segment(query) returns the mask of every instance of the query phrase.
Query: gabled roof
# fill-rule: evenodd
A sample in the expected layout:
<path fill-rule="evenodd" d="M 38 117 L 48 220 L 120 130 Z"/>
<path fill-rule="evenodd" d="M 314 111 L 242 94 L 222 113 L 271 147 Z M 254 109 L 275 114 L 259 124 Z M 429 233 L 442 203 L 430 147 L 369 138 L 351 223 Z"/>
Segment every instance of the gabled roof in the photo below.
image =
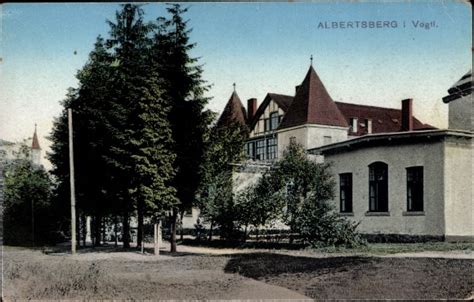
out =
<path fill-rule="evenodd" d="M 231 96 L 224 109 L 220 117 L 217 122 L 217 127 L 229 126 L 233 123 L 237 123 L 243 125 L 241 126 L 246 126 L 247 119 L 246 117 L 247 115 L 246 110 L 235 90 Z"/>
<path fill-rule="evenodd" d="M 310 124 L 328 125 L 333 126 L 348 127 L 347 121 L 339 110 L 335 103 L 332 99 L 312 66 L 310 66 L 305 78 L 297 90 L 295 97 L 288 109 L 279 127 L 281 129 L 299 125 Z"/>
<path fill-rule="evenodd" d="M 335 102 L 337 106 L 349 123 L 350 118 L 358 118 L 358 123 L 357 132 L 355 133 L 351 132 L 350 135 L 357 136 L 367 134 L 367 130 L 365 127 L 365 119 L 372 119 L 372 133 L 384 133 L 401 131 L 401 123 L 402 113 L 400 109 L 387 108 L 364 105 L 352 104 L 339 102 Z M 437 129 L 429 124 L 424 124 L 413 116 L 413 130 Z"/>
<path fill-rule="evenodd" d="M 472 80 L 472 72 L 470 69 L 468 73 L 467 73 L 458 81 L 451 87 L 448 90 L 449 95 L 443 97 L 443 102 L 448 103 L 451 101 L 455 100 L 467 95 L 472 94 L 474 88 L 474 84 Z"/>
<path fill-rule="evenodd" d="M 39 143 L 39 141 L 37 135 L 36 126 L 35 124 L 35 129 L 32 141 L 32 148 L 33 150 L 38 149 L 36 150 L 41 149 Z"/>
<path fill-rule="evenodd" d="M 249 122 L 250 129 L 253 129 L 255 125 L 263 113 L 270 102 L 272 100 L 277 103 L 280 109 L 281 109 L 286 113 L 294 97 L 290 96 L 272 93 L 268 93 L 261 104 L 260 105 L 254 115 L 254 116 L 251 121 L 247 121 Z"/>
<path fill-rule="evenodd" d="M 285 112 L 287 111 L 293 100 L 293 97 L 291 96 L 278 94 L 272 93 L 268 93 L 268 96 L 277 103 L 280 108 Z"/>

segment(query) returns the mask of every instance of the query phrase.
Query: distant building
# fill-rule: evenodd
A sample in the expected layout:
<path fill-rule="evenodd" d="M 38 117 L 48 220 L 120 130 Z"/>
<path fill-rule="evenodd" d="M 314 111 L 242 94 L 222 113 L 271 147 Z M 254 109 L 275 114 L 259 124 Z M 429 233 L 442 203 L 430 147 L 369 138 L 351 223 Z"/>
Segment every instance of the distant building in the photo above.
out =
<path fill-rule="evenodd" d="M 21 150 L 23 146 L 29 147 L 29 158 L 32 163 L 36 166 L 41 166 L 41 158 L 42 150 L 39 143 L 39 138 L 38 140 L 36 125 L 35 126 L 34 134 L 32 138 L 27 139 L 23 142 L 12 142 L 0 139 L 0 162 L 5 163 L 16 159 L 22 157 Z"/>

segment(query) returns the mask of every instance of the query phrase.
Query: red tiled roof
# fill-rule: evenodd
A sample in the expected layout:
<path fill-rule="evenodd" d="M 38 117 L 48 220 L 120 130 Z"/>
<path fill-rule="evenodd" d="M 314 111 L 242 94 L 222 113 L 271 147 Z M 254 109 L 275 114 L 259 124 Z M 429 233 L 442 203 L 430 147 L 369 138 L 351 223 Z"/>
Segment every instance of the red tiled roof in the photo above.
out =
<path fill-rule="evenodd" d="M 365 119 L 372 119 L 372 133 L 379 133 L 396 132 L 401 131 L 401 121 L 402 113 L 400 109 L 396 109 L 379 107 L 363 105 L 359 105 L 339 102 L 334 102 L 345 117 L 348 123 L 350 124 L 350 118 L 357 118 L 358 122 L 357 133 L 350 132 L 349 134 L 356 136 L 367 134 L 367 130 L 365 127 Z M 413 116 L 413 130 L 437 129 L 429 124 L 424 124 L 415 117 Z"/>
<path fill-rule="evenodd" d="M 233 123 L 238 123 L 244 126 L 246 125 L 246 110 L 236 92 L 234 91 L 231 96 L 224 109 L 217 123 L 217 127 L 229 126 Z"/>
<path fill-rule="evenodd" d="M 35 129 L 32 141 L 32 149 L 41 149 L 39 143 L 39 141 L 37 135 L 36 127 L 35 125 Z"/>
<path fill-rule="evenodd" d="M 312 66 L 311 66 L 303 82 L 297 90 L 294 100 L 289 107 L 278 129 L 307 124 L 314 124 L 347 127 L 348 125 L 346 120 L 332 99 L 318 76 Z"/>

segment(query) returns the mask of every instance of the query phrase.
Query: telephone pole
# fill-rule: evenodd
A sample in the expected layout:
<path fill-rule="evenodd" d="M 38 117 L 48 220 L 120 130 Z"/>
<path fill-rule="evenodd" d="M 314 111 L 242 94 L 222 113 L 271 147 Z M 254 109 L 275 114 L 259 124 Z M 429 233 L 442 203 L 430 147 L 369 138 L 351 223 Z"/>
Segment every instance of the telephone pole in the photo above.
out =
<path fill-rule="evenodd" d="M 76 223 L 75 200 L 75 192 L 74 169 L 73 145 L 73 136 L 72 113 L 72 109 L 70 108 L 66 111 L 68 111 L 68 119 L 69 141 L 69 153 L 70 175 L 70 187 L 71 209 L 71 253 L 74 254 L 76 253 Z"/>

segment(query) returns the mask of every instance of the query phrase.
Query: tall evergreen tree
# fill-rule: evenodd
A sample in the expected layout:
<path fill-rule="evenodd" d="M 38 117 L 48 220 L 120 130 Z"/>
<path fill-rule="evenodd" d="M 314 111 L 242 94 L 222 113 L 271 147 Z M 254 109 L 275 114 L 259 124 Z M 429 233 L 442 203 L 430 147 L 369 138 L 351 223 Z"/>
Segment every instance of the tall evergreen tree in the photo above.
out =
<path fill-rule="evenodd" d="M 155 54 L 154 65 L 163 79 L 164 93 L 171 103 L 169 118 L 171 125 L 174 144 L 173 148 L 176 158 L 174 165 L 176 172 L 173 183 L 180 204 L 171 211 L 171 251 L 176 252 L 176 224 L 178 216 L 193 205 L 200 182 L 200 168 L 203 162 L 204 138 L 209 129 L 212 117 L 211 112 L 204 109 L 209 99 L 204 96 L 209 87 L 202 78 L 202 67 L 197 64 L 198 59 L 190 57 L 190 51 L 197 45 L 189 42 L 189 35 L 191 30 L 187 28 L 187 21 L 183 20 L 183 14 L 187 12 L 187 8 L 183 8 L 178 4 L 172 4 L 166 9 L 170 15 L 169 19 L 161 18 L 157 19 L 158 29 L 155 39 Z"/>
<path fill-rule="evenodd" d="M 118 76 L 116 80 L 116 105 L 120 112 L 126 113 L 120 119 L 111 119 L 111 126 L 115 127 L 116 143 L 112 149 L 112 163 L 118 175 L 128 176 L 129 182 L 127 193 L 136 206 L 138 217 L 137 247 L 142 246 L 143 223 L 146 210 L 165 210 L 175 203 L 175 191 L 170 182 L 175 173 L 172 165 L 175 155 L 170 151 L 172 140 L 170 127 L 167 119 L 169 110 L 169 102 L 161 92 L 160 87 L 162 83 L 159 77 L 158 70 L 150 67 L 149 60 L 151 52 L 152 41 L 150 35 L 154 27 L 152 23 L 144 22 L 142 9 L 136 5 L 126 4 L 116 16 L 116 23 L 109 22 L 111 29 L 108 45 L 113 51 L 117 62 Z"/>
<path fill-rule="evenodd" d="M 171 151 L 172 133 L 167 119 L 170 108 L 169 101 L 161 91 L 162 81 L 157 69 L 150 66 L 149 62 L 151 53 L 153 24 L 144 22 L 142 9 L 136 5 L 126 4 L 117 12 L 115 22 L 108 21 L 110 28 L 110 37 L 105 41 L 99 37 L 86 65 L 78 74 L 79 87 L 71 90 L 63 104 L 65 109 L 55 123 L 51 138 L 53 142 L 53 151 L 49 156 L 54 166 L 53 171 L 60 183 L 58 191 L 62 193 L 64 199 L 68 199 L 69 180 L 67 119 L 66 108 L 72 108 L 74 112 L 74 138 L 75 156 L 78 207 L 88 215 L 93 215 L 95 223 L 94 234 L 95 242 L 99 243 L 104 218 L 108 215 L 123 215 L 123 241 L 125 249 L 130 245 L 129 222 L 131 213 L 137 208 L 139 226 L 138 235 L 138 248 L 142 243 L 143 220 L 146 214 L 161 212 L 176 204 L 175 192 L 170 182 L 174 175 L 173 161 L 175 156 Z"/>
<path fill-rule="evenodd" d="M 98 36 L 94 49 L 91 53 L 88 61 L 82 70 L 76 76 L 79 81 L 79 87 L 75 89 L 70 89 L 67 98 L 63 103 L 64 109 L 60 117 L 55 120 L 52 134 L 50 138 L 53 142 L 52 151 L 48 156 L 53 165 L 52 173 L 56 176 L 59 182 L 57 192 L 61 199 L 69 199 L 69 168 L 68 147 L 67 108 L 72 108 L 74 119 L 74 148 L 81 151 L 75 153 L 75 163 L 82 163 L 76 166 L 75 174 L 77 193 L 77 206 L 81 215 L 77 216 L 92 215 L 95 221 L 93 239 L 96 244 L 100 243 L 100 222 L 110 208 L 109 200 L 105 196 L 106 167 L 102 157 L 103 151 L 107 148 L 104 141 L 105 133 L 103 115 L 107 107 L 110 74 L 109 69 L 111 60 L 104 47 L 104 40 Z"/>

